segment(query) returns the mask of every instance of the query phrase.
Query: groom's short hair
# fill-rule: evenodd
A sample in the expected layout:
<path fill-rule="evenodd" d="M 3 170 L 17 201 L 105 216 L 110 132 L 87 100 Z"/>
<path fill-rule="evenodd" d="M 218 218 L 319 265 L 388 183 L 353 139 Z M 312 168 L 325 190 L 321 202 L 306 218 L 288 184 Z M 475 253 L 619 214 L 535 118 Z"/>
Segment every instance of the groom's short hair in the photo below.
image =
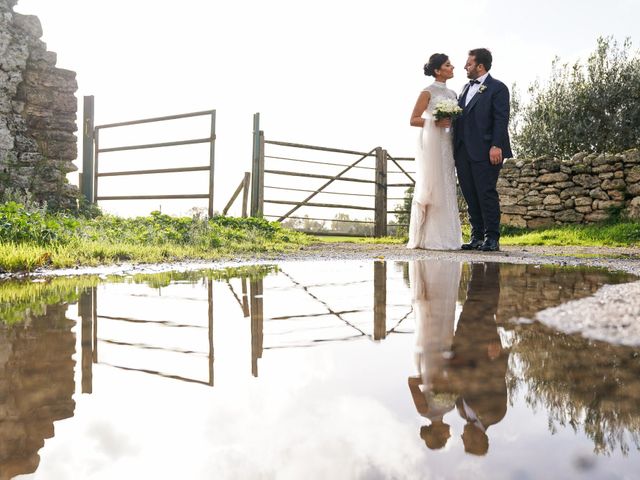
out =
<path fill-rule="evenodd" d="M 491 69 L 492 61 L 492 54 L 488 49 L 484 48 L 474 49 L 469 51 L 469 56 L 474 56 L 477 65 L 482 64 L 485 68 L 487 72 Z"/>

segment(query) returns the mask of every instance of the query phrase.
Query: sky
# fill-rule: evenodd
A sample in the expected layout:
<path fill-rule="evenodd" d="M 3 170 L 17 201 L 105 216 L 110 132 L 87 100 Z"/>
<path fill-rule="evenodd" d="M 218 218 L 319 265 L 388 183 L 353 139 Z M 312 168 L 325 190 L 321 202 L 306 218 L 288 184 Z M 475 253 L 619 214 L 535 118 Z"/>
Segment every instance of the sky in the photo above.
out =
<path fill-rule="evenodd" d="M 57 53 L 57 66 L 77 72 L 79 105 L 78 117 L 81 124 L 83 95 L 95 96 L 95 125 L 136 119 L 213 109 L 217 112 L 215 210 L 221 210 L 251 164 L 252 116 L 259 111 L 266 139 L 365 151 L 381 145 L 394 156 L 413 156 L 417 130 L 409 126 L 409 116 L 419 92 L 432 81 L 422 74 L 422 66 L 433 52 L 447 52 L 457 69 L 448 86 L 459 92 L 465 81 L 463 68 L 469 48 L 487 47 L 494 53 L 492 75 L 510 86 L 515 82 L 522 93 L 533 80 L 547 78 L 554 55 L 570 62 L 586 57 L 593 50 L 598 36 L 613 36 L 618 42 L 629 36 L 638 48 L 640 8 L 639 0 L 514 2 L 505 0 L 462 0 L 436 1 L 325 0 L 319 3 L 288 0 L 54 0 L 20 0 L 15 11 L 40 17 L 48 49 Z M 206 179 L 191 174 L 169 180 L 148 176 L 103 186 L 100 193 L 185 193 L 206 187 Z M 162 141 L 199 137 L 209 127 L 205 122 L 164 127 Z M 103 202 L 103 210 L 122 214 L 143 214 L 159 207 L 156 202 Z M 162 211 L 182 213 L 190 206 L 182 202 L 164 202 Z M 206 151 L 186 151 L 198 164 L 207 163 Z M 155 161 L 148 158 L 135 160 L 119 158 L 111 165 L 126 164 Z M 112 142 L 128 142 L 128 132 Z M 159 164 L 164 165 L 161 153 L 156 151 Z M 148 134 L 140 132 L 133 144 Z M 69 179 L 77 183 L 76 172 Z"/>

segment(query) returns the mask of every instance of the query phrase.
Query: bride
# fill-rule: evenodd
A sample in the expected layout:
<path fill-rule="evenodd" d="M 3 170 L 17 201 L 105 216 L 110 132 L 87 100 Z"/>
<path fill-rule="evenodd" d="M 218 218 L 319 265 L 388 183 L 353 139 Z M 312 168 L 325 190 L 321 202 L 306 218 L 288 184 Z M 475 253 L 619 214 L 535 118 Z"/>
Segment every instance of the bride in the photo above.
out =
<path fill-rule="evenodd" d="M 442 250 L 456 250 L 461 248 L 462 238 L 457 201 L 455 169 L 452 144 L 451 119 L 436 120 L 432 114 L 436 105 L 443 100 L 456 100 L 456 93 L 446 87 L 446 81 L 452 78 L 454 68 L 446 54 L 436 53 L 430 57 L 429 61 L 424 67 L 425 75 L 434 77 L 435 81 L 420 93 L 412 113 L 410 124 L 421 128 L 416 159 L 416 178 L 410 219 L 408 248 L 416 248 Z"/>

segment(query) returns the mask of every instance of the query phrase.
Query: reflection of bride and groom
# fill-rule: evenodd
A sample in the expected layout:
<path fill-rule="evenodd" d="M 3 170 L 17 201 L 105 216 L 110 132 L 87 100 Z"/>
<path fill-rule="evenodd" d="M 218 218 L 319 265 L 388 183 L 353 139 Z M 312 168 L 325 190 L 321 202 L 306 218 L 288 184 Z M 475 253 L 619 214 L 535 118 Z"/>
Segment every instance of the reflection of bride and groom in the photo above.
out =
<path fill-rule="evenodd" d="M 502 348 L 495 320 L 499 297 L 499 264 L 476 263 L 471 265 L 471 275 L 462 309 L 456 326 L 456 305 L 461 275 L 461 264 L 456 261 L 414 261 L 409 268 L 416 321 L 416 362 L 419 375 L 409 378 L 409 386 L 417 411 L 431 422 L 421 428 L 420 435 L 430 449 L 443 448 L 451 436 L 450 427 L 444 420 L 444 416 L 455 409 L 466 422 L 461 436 L 466 452 L 484 456 L 489 447 L 488 428 L 501 421 L 507 411 L 507 391 L 505 378 L 509 353 Z"/>

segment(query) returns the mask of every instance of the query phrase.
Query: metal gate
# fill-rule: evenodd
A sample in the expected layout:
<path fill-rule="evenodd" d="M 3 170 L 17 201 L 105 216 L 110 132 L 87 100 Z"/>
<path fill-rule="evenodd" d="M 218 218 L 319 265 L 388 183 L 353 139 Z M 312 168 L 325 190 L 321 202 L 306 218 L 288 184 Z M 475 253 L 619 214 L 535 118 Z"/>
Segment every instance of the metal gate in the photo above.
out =
<path fill-rule="evenodd" d="M 259 125 L 259 113 L 254 114 L 251 205 L 251 216 L 258 216 L 281 222 L 291 220 L 319 223 L 330 222 L 366 225 L 370 227 L 364 235 L 378 237 L 386 236 L 390 225 L 387 218 L 388 213 L 396 214 L 407 213 L 397 208 L 389 211 L 388 206 L 390 201 L 403 201 L 405 196 L 398 196 L 398 189 L 412 187 L 415 183 L 410 172 L 402 166 L 402 162 L 413 162 L 414 158 L 393 158 L 383 147 L 376 147 L 366 152 L 279 141 L 266 139 Z M 322 212 L 332 209 L 372 213 L 374 218 L 362 219 L 340 218 L 339 214 L 331 218 L 305 215 L 300 217 L 300 209 L 309 207 Z M 303 227 L 296 229 L 313 234 L 326 234 L 331 232 Z M 335 233 L 339 235 L 363 236 L 363 234 Z M 286 206 L 286 210 L 278 212 L 276 206 Z M 388 196 L 391 188 L 396 196 Z M 395 223 L 395 227 L 406 226 Z"/>
<path fill-rule="evenodd" d="M 96 203 L 101 200 L 137 200 L 160 199 L 208 199 L 208 216 L 213 217 L 215 148 L 216 130 L 216 110 L 210 110 L 107 124 L 94 126 L 94 96 L 84 96 L 83 148 L 83 169 L 80 188 L 82 193 L 89 202 Z M 177 141 L 130 145 L 107 148 L 100 148 L 100 132 L 108 129 L 160 122 L 164 122 L 199 116 L 210 116 L 210 136 L 203 138 L 189 139 Z M 144 175 L 153 174 L 168 174 L 199 171 L 208 172 L 208 191 L 200 193 L 137 195 L 125 195 L 99 196 L 99 179 L 106 177 Z M 108 157 L 103 159 L 106 153 L 198 144 L 209 143 L 209 153 L 208 164 L 188 167 L 160 168 L 150 168 L 138 170 L 100 172 L 100 166 L 102 162 L 108 161 Z"/>

